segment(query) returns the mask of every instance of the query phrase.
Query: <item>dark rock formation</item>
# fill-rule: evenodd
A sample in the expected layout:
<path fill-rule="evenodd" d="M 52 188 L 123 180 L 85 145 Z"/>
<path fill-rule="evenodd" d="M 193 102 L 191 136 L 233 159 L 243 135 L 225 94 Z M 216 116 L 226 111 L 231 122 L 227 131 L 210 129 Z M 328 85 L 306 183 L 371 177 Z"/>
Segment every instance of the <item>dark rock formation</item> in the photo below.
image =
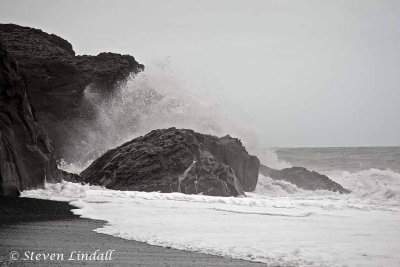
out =
<path fill-rule="evenodd" d="M 60 158 L 69 158 L 68 151 L 77 151 L 68 147 L 81 147 L 83 138 L 79 135 L 82 127 L 93 119 L 93 107 L 85 100 L 84 93 L 85 89 L 90 88 L 105 97 L 133 74 L 143 70 L 144 66 L 140 64 L 131 56 L 112 53 L 101 53 L 96 56 L 76 56 L 71 44 L 62 38 L 52 34 L 48 34 L 40 30 L 11 24 L 0 24 L 0 39 L 4 44 L 11 55 L 16 58 L 29 88 L 29 99 L 34 108 L 34 112 L 39 122 L 44 126 L 53 142 L 56 154 Z"/>
<path fill-rule="evenodd" d="M 249 155 L 239 139 L 230 137 L 229 135 L 219 138 L 194 132 L 194 135 L 197 140 L 205 146 L 205 148 L 211 152 L 217 161 L 222 162 L 232 167 L 236 176 L 242 185 L 245 191 L 250 192 L 255 190 L 258 180 L 258 171 L 260 163 L 259 159 L 255 156 Z"/>
<path fill-rule="evenodd" d="M 0 187 L 0 196 L 5 196 L 13 198 L 18 197 L 22 194 L 21 193 L 17 186 L 16 187 L 15 183 L 9 184 L 10 183 L 6 183 Z"/>
<path fill-rule="evenodd" d="M 44 130 L 38 123 L 32 111 L 32 108 L 28 100 L 26 85 L 22 77 L 15 59 L 8 53 L 4 47 L 0 43 L 0 194 L 13 196 L 18 195 L 19 190 L 31 188 L 42 187 L 46 178 L 49 181 L 58 181 L 60 178 L 51 144 Z"/>
<path fill-rule="evenodd" d="M 103 185 L 110 189 L 127 190 L 173 192 L 179 192 L 191 194 L 201 194 L 227 196 L 233 196 L 244 195 L 243 189 L 248 190 L 254 190 L 258 178 L 259 160 L 254 156 L 250 156 L 239 140 L 228 136 L 220 138 L 208 135 L 197 133 L 192 130 L 169 128 L 170 129 L 155 130 L 144 136 L 135 139 L 107 152 L 95 161 L 85 170 L 81 174 L 84 181 L 93 184 Z"/>
<path fill-rule="evenodd" d="M 307 190 L 328 190 L 341 193 L 350 193 L 350 191 L 344 188 L 339 184 L 333 181 L 326 176 L 314 171 L 310 171 L 303 167 L 295 167 L 278 170 L 273 169 L 261 164 L 259 172 L 263 175 L 269 177 L 275 180 L 283 180 L 291 183 L 295 185 L 299 188 Z"/>
<path fill-rule="evenodd" d="M 68 182 L 79 183 L 83 184 L 83 181 L 80 175 L 73 173 L 68 172 L 63 170 L 61 170 L 62 179 Z"/>

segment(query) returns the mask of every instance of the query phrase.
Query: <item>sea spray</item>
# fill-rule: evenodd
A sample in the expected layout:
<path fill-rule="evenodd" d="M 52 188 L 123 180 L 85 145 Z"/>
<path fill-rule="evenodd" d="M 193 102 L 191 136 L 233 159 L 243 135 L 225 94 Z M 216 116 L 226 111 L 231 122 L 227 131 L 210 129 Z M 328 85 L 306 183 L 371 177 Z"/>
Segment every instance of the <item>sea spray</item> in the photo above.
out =
<path fill-rule="evenodd" d="M 275 150 L 276 149 L 265 149 L 253 148 L 253 150 L 260 160 L 262 164 L 263 164 L 271 168 L 277 169 L 281 169 L 288 168 L 292 167 L 292 164 L 284 160 L 280 159 L 279 158 Z"/>
<path fill-rule="evenodd" d="M 85 89 L 85 101 L 94 108 L 93 120 L 76 126 L 80 131 L 79 137 L 83 140 L 75 140 L 78 145 L 70 147 L 69 155 L 76 155 L 70 159 L 64 161 L 61 167 L 68 166 L 68 170 L 80 171 L 92 161 L 108 150 L 118 146 L 125 142 L 156 129 L 172 127 L 192 129 L 201 133 L 222 136 L 227 134 L 240 138 L 250 153 L 256 154 L 258 150 L 257 132 L 255 128 L 243 122 L 238 121 L 225 110 L 218 100 L 204 96 L 196 88 L 192 88 L 176 74 L 166 66 L 148 66 L 146 70 L 134 76 L 127 83 L 105 97 L 103 92 L 98 92 L 91 85 Z"/>
<path fill-rule="evenodd" d="M 372 168 L 371 169 L 352 172 L 342 170 L 338 171 L 330 171 L 325 173 L 333 180 L 339 183 L 352 191 L 356 195 L 361 198 L 370 199 L 382 199 L 393 202 L 393 205 L 400 206 L 400 174 L 389 169 L 383 170 Z"/>

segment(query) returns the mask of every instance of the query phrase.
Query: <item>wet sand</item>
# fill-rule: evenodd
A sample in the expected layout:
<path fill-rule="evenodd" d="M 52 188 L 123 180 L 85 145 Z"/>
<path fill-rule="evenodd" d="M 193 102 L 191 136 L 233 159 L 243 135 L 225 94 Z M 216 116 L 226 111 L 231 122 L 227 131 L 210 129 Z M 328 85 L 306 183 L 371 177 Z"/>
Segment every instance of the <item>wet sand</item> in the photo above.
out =
<path fill-rule="evenodd" d="M 193 252 L 189 252 L 149 245 L 141 242 L 127 240 L 94 232 L 92 230 L 101 227 L 106 222 L 79 218 L 70 211 L 72 207 L 68 203 L 25 198 L 10 199 L 0 198 L 0 266 L 264 266 L 266 265 L 241 260 L 237 260 Z M 97 250 L 96 256 L 101 258 L 100 253 L 104 254 L 103 260 L 81 260 L 78 255 L 87 253 L 89 255 Z M 10 260 L 10 255 L 15 250 L 19 255 L 19 260 Z M 54 260 L 43 260 L 47 253 L 54 254 Z M 110 251 L 105 258 L 107 250 L 114 250 L 110 256 Z M 39 254 L 40 260 L 32 260 Z"/>

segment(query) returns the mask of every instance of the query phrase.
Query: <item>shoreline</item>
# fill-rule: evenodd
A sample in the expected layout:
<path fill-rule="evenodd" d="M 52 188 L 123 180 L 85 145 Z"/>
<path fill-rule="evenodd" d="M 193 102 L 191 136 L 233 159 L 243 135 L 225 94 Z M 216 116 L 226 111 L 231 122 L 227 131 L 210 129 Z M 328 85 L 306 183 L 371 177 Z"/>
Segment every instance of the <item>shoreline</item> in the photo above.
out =
<path fill-rule="evenodd" d="M 0 198 L 0 266 L 74 266 L 78 265 L 93 266 L 193 266 L 265 266 L 265 264 L 228 258 L 206 254 L 173 249 L 150 245 L 142 242 L 129 240 L 94 232 L 94 229 L 101 227 L 107 222 L 82 218 L 70 212 L 74 207 L 65 202 L 25 198 Z M 9 254 L 14 251 L 18 252 L 19 260 L 11 260 Z M 90 255 L 96 252 L 97 260 L 89 260 Z M 79 255 L 87 255 L 88 257 L 79 258 Z M 53 261 L 49 258 L 54 254 Z M 114 250 L 111 256 L 109 250 Z M 99 256 L 103 254 L 103 259 Z"/>

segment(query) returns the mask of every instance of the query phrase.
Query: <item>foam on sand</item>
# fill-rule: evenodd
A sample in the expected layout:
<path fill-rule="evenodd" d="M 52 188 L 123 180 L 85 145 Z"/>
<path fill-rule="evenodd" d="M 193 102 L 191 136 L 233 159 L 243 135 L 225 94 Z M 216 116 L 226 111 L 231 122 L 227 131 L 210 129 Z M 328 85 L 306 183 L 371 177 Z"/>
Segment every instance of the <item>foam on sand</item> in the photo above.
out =
<path fill-rule="evenodd" d="M 352 195 L 342 195 L 326 192 L 316 192 L 313 196 L 300 190 L 289 196 L 270 196 L 252 193 L 247 198 L 219 197 L 173 193 L 122 191 L 109 190 L 99 187 L 64 182 L 59 184 L 50 184 L 43 190 L 24 191 L 22 196 L 69 201 L 78 208 L 73 212 L 86 218 L 105 220 L 109 223 L 94 231 L 132 240 L 142 241 L 150 244 L 235 258 L 257 261 L 280 266 L 400 266 L 399 248 L 400 244 L 400 208 L 384 202 L 378 203 L 360 199 Z"/>

